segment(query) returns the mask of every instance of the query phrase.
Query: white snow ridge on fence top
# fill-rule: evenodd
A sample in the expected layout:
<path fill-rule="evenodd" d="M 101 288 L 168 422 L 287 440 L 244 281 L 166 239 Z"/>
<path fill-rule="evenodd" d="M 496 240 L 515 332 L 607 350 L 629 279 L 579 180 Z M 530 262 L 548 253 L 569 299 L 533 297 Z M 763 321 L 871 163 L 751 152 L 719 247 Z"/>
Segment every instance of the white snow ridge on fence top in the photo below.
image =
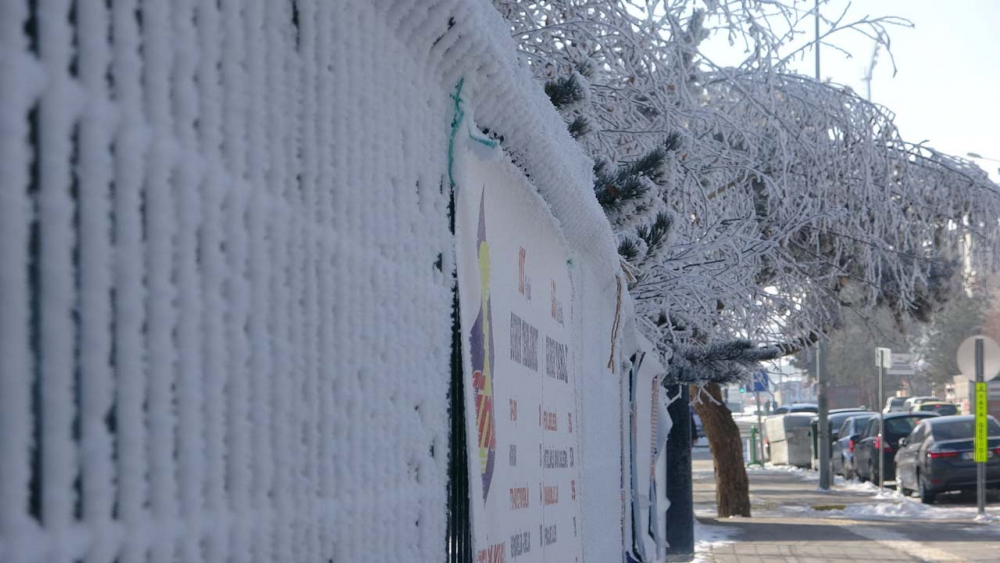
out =
<path fill-rule="evenodd" d="M 504 136 L 504 145 L 546 201 L 579 265 L 576 298 L 613 295 L 617 256 L 611 232 L 591 190 L 590 165 L 537 85 L 516 63 L 515 47 L 490 5 L 471 0 L 346 2 L 206 0 L 91 2 L 9 0 L 0 7 L 0 381 L 0 560 L 5 562 L 445 561 L 453 248 L 448 222 L 448 139 L 454 86 L 463 75 L 476 123 Z M 607 362 L 612 308 L 580 313 L 602 333 L 574 336 L 588 343 L 586 362 Z M 622 544 L 597 513 L 585 528 L 585 554 L 613 553 Z M 583 434 L 584 455 L 589 444 L 616 452 L 617 404 Z M 583 482 L 611 484 L 609 500 L 619 496 L 615 466 L 583 468 Z M 610 381 L 584 392 L 585 409 L 618 384 Z"/>

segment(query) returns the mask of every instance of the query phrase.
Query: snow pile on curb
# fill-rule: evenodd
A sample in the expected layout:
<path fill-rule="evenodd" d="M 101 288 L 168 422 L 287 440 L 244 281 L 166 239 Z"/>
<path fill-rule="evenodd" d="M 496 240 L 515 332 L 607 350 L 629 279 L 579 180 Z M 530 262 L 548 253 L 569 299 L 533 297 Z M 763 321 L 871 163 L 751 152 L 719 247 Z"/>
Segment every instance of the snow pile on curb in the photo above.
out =
<path fill-rule="evenodd" d="M 926 505 L 914 499 L 904 498 L 898 495 L 883 495 L 883 499 L 871 504 L 852 504 L 841 510 L 833 510 L 825 513 L 831 516 L 862 520 L 880 520 L 884 519 L 895 520 L 974 520 L 978 522 L 996 522 L 998 517 L 989 515 L 981 519 L 977 515 L 977 510 L 975 506 L 950 507 L 946 506 Z"/>
<path fill-rule="evenodd" d="M 841 490 L 854 492 L 878 494 L 879 492 L 878 486 L 870 482 L 863 482 L 856 480 L 848 480 L 840 476 L 834 476 L 834 486 L 837 490 Z M 891 491 L 891 489 L 887 489 L 887 492 Z"/>
<path fill-rule="evenodd" d="M 795 475 L 804 479 L 818 479 L 818 473 L 798 467 L 789 465 L 775 465 L 770 463 L 766 463 L 763 467 L 754 465 L 746 467 L 748 472 L 753 472 L 777 474 L 785 473 Z"/>

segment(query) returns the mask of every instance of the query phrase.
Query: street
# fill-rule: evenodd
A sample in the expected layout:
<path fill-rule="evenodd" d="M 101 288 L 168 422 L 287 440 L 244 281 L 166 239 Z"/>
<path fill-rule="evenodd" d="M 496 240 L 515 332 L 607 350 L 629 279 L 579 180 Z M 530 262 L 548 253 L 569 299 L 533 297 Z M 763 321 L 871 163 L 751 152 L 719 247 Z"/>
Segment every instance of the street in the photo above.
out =
<path fill-rule="evenodd" d="M 749 470 L 752 518 L 715 519 L 714 476 L 711 454 L 703 438 L 694 449 L 693 459 L 695 512 L 699 522 L 698 561 L 739 563 L 773 561 L 831 562 L 861 561 L 997 561 L 1000 557 L 1000 501 L 991 495 L 986 519 L 976 521 L 975 495 L 952 495 L 931 506 L 922 505 L 917 498 L 904 499 L 892 491 L 880 494 L 874 485 L 843 481 L 839 476 L 830 492 L 819 491 L 816 472 L 781 467 L 753 468 Z M 741 431 L 748 431 L 749 423 L 740 423 Z"/>

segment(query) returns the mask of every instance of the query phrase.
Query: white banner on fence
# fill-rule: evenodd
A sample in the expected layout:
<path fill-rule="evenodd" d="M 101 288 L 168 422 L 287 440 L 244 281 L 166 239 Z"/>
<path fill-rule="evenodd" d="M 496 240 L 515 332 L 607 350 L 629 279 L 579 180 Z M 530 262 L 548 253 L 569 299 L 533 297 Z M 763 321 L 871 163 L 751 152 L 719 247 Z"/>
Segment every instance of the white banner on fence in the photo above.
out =
<path fill-rule="evenodd" d="M 582 560 L 577 399 L 579 376 L 574 371 L 571 334 L 572 294 L 566 247 L 543 201 L 502 153 L 494 160 L 485 160 L 468 150 L 456 155 L 456 241 L 462 336 L 466 419 L 474 554 L 476 563 L 559 561 L 573 563 Z"/>

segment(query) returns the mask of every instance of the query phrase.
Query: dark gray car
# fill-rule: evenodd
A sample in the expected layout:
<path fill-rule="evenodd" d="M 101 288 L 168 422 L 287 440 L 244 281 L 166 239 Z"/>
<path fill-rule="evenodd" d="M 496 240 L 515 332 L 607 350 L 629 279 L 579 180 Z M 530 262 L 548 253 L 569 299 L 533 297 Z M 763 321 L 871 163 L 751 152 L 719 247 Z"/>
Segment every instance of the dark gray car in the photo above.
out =
<path fill-rule="evenodd" d="M 878 456 L 882 456 L 885 472 L 884 481 L 892 481 L 895 477 L 895 466 L 894 459 L 899 439 L 909 435 L 914 427 L 925 418 L 938 418 L 938 414 L 917 412 L 915 413 L 895 413 L 884 415 L 885 431 L 885 440 L 879 434 L 879 420 L 877 416 L 870 419 L 860 440 L 854 449 L 854 462 L 857 475 L 863 481 L 878 482 Z"/>
<path fill-rule="evenodd" d="M 922 502 L 931 504 L 939 493 L 960 490 L 974 490 L 976 486 L 976 464 L 973 459 L 974 415 L 964 415 L 923 419 L 909 435 L 901 439 L 896 457 L 897 473 L 897 487 L 904 496 L 918 490 Z M 986 469 L 987 488 L 1000 488 L 1000 424 L 992 417 L 988 417 L 988 437 L 989 457 Z"/>
<path fill-rule="evenodd" d="M 875 417 L 877 413 L 859 413 L 846 418 L 839 429 L 837 438 L 833 445 L 831 456 L 831 465 L 834 473 L 849 478 L 856 478 L 856 470 L 853 462 L 854 458 L 854 450 L 868 421 Z"/>

